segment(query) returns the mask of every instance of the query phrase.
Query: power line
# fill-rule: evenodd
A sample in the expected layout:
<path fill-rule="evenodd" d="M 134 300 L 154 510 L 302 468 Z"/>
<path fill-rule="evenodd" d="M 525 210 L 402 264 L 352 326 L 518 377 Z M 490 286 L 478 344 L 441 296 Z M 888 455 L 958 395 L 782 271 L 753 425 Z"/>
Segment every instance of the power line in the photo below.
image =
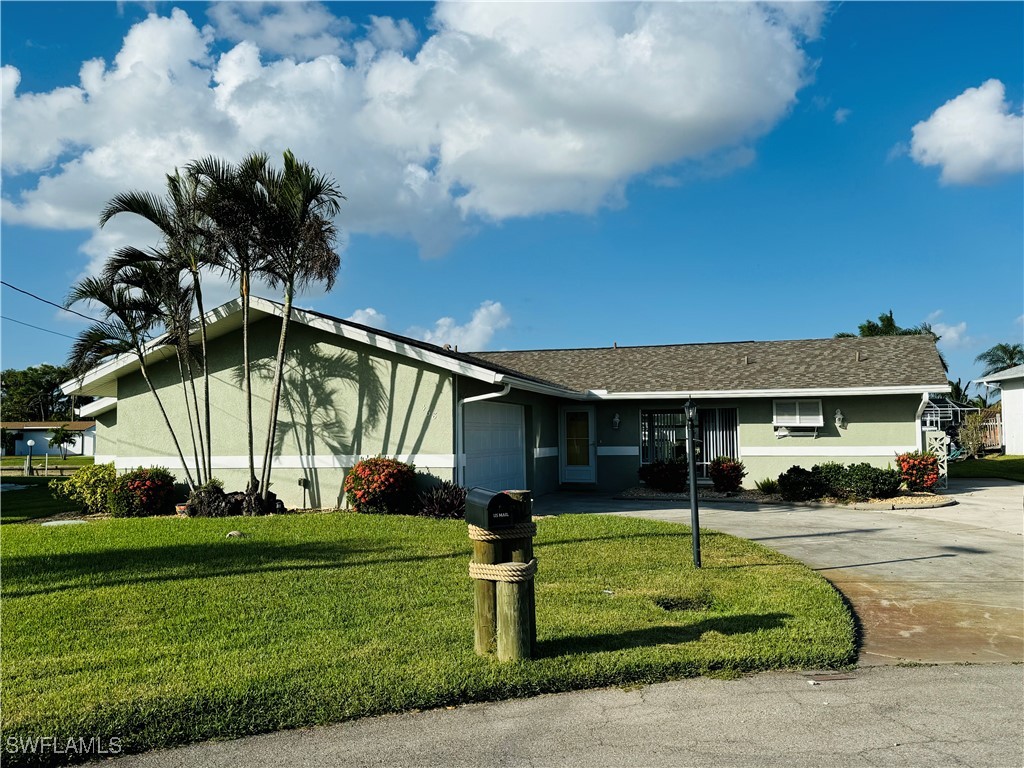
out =
<path fill-rule="evenodd" d="M 96 318 L 91 317 L 41 297 L 28 291 L 17 287 L 5 281 L 0 280 L 0 284 L 47 304 L 72 314 L 76 315 L 92 322 L 97 322 Z"/>
<path fill-rule="evenodd" d="M 0 315 L 0 319 L 10 322 L 16 323 L 38 330 L 46 332 L 66 338 L 76 340 L 76 337 L 61 333 L 45 328 L 37 326 L 12 318 Z"/>

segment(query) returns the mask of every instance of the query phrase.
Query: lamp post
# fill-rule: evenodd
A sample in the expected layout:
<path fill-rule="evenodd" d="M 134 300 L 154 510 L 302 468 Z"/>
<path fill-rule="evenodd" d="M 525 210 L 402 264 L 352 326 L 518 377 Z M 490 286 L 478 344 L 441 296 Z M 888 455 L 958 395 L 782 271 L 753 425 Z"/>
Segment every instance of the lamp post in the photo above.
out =
<path fill-rule="evenodd" d="M 29 453 L 26 462 L 26 466 L 25 470 L 27 476 L 33 476 L 33 471 L 32 464 L 33 448 L 35 444 L 35 440 L 29 439 L 26 443 L 29 449 Z"/>
<path fill-rule="evenodd" d="M 688 399 L 684 406 L 686 421 L 687 452 L 688 466 L 693 561 L 695 568 L 701 568 L 701 560 L 699 530 L 699 518 L 697 494 L 697 487 L 695 453 L 695 427 L 697 423 L 697 405 Z"/>

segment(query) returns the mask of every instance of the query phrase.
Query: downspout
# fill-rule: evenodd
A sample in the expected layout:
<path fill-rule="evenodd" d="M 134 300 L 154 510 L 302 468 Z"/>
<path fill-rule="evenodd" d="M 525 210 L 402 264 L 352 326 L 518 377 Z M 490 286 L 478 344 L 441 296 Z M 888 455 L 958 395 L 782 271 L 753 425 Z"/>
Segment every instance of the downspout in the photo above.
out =
<path fill-rule="evenodd" d="M 504 383 L 501 391 L 459 399 L 457 402 L 456 413 L 456 454 L 455 458 L 456 468 L 456 481 L 458 485 L 464 485 L 465 479 L 464 444 L 463 423 L 464 419 L 463 406 L 467 403 L 476 402 L 503 397 L 511 392 L 511 383 Z"/>
<path fill-rule="evenodd" d="M 929 394 L 926 392 L 922 393 L 921 400 L 916 413 L 916 448 L 919 453 L 923 450 L 923 428 L 921 420 L 924 411 L 930 401 Z"/>

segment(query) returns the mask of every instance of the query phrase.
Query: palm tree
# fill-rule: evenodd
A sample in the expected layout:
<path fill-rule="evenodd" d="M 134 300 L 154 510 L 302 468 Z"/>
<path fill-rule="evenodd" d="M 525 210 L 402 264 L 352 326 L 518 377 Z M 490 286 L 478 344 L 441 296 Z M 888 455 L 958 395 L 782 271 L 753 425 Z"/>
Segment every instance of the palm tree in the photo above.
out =
<path fill-rule="evenodd" d="M 252 409 L 251 364 L 249 350 L 249 321 L 252 276 L 260 273 L 265 261 L 262 248 L 261 229 L 267 218 L 268 201 L 262 182 L 269 158 L 263 153 L 251 153 L 236 166 L 212 156 L 190 163 L 187 171 L 199 186 L 199 205 L 214 226 L 214 240 L 212 244 L 218 254 L 216 260 L 219 268 L 228 274 L 238 285 L 242 316 L 243 386 L 246 415 L 249 481 L 246 493 L 246 512 L 253 512 L 260 485 L 255 473 L 254 450 L 254 431 Z"/>
<path fill-rule="evenodd" d="M 942 338 L 936 334 L 929 323 L 925 322 L 916 327 L 901 327 L 895 322 L 893 311 L 880 314 L 877 322 L 869 319 L 858 326 L 858 334 L 847 332 L 839 332 L 834 334 L 834 338 L 893 336 L 931 335 L 937 343 Z M 948 364 L 942 352 L 937 350 L 944 371 L 948 373 Z"/>
<path fill-rule="evenodd" d="M 175 261 L 166 251 L 159 249 L 144 251 L 132 247 L 118 249 L 107 261 L 103 273 L 105 280 L 128 287 L 134 296 L 146 303 L 147 308 L 166 333 L 165 342 L 174 345 L 198 482 L 202 485 L 210 479 L 203 439 L 203 434 L 194 374 L 194 350 L 189 339 L 193 331 L 192 314 L 194 294 L 190 285 L 182 283 L 182 274 Z"/>
<path fill-rule="evenodd" d="M 291 313 L 295 291 L 315 283 L 322 283 L 329 292 L 333 287 L 341 261 L 335 250 L 337 231 L 332 219 L 340 210 L 340 201 L 345 199 L 334 180 L 315 171 L 309 164 L 297 160 L 291 151 L 284 152 L 284 171 L 266 169 L 261 183 L 267 193 L 269 204 L 269 218 L 263 231 L 263 245 L 267 258 L 263 271 L 270 284 L 283 288 L 284 305 L 273 381 L 261 483 L 265 500 L 269 490 L 281 392 L 281 387 Z"/>
<path fill-rule="evenodd" d="M 986 364 L 982 376 L 987 376 L 1024 363 L 1024 345 L 1017 343 L 1011 344 L 999 343 L 978 355 L 974 361 Z"/>
<path fill-rule="evenodd" d="M 212 445 L 207 348 L 207 331 L 201 279 L 201 270 L 210 265 L 216 252 L 210 247 L 212 235 L 208 221 L 199 205 L 196 179 L 189 174 L 183 175 L 176 170 L 174 174 L 166 176 L 167 193 L 164 198 L 142 191 L 131 191 L 117 195 L 107 203 L 100 215 L 100 227 L 105 226 L 114 216 L 124 213 L 138 215 L 155 225 L 162 234 L 166 254 L 170 262 L 189 275 L 194 299 L 199 318 L 201 357 L 203 374 L 204 416 L 200 432 L 205 435 L 205 470 L 207 477 L 212 476 Z"/>
<path fill-rule="evenodd" d="M 79 376 L 110 357 L 128 353 L 133 354 L 139 362 L 141 374 L 157 404 L 183 467 L 189 490 L 195 490 L 195 482 L 186 462 L 177 437 L 158 392 L 151 379 L 146 361 L 147 344 L 154 325 L 155 308 L 147 298 L 135 295 L 129 286 L 116 284 L 103 278 L 86 277 L 73 286 L 65 302 L 67 308 L 81 302 L 89 303 L 101 309 L 105 319 L 91 325 L 79 334 L 71 349 L 68 365 Z"/>

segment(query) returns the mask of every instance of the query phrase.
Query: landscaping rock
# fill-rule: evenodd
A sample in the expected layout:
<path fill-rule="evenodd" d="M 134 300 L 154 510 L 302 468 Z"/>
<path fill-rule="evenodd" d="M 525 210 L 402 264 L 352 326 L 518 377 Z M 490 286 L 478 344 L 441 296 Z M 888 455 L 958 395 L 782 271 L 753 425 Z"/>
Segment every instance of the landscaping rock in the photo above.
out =
<path fill-rule="evenodd" d="M 247 538 L 247 534 L 240 531 L 234 530 L 227 533 L 226 536 L 228 538 Z"/>

